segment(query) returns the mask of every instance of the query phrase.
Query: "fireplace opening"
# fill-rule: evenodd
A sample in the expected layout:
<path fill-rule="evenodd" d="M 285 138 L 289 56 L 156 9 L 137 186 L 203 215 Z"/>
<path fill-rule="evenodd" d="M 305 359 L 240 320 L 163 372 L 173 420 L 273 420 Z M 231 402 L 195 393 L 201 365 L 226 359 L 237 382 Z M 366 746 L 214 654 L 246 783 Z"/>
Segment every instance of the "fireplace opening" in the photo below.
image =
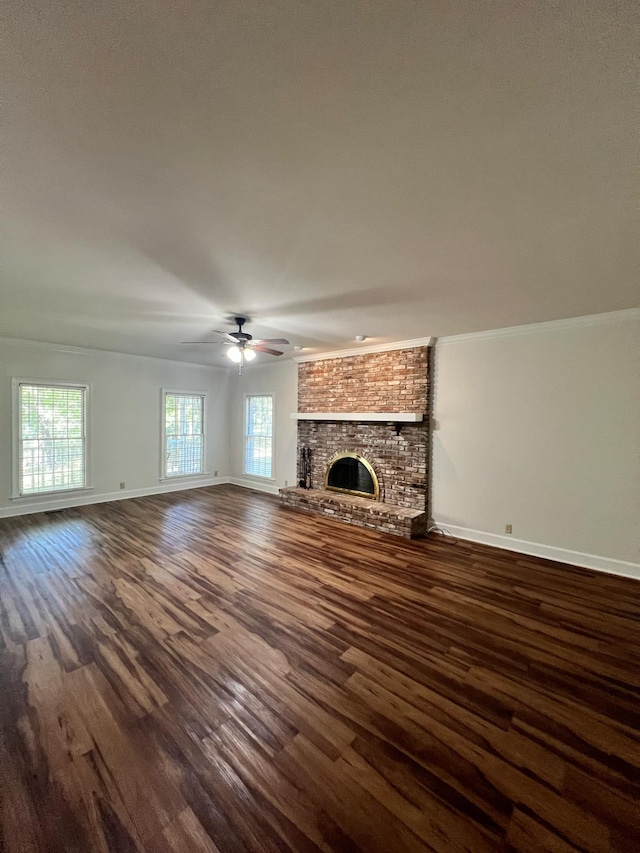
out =
<path fill-rule="evenodd" d="M 374 470 L 367 460 L 355 453 L 346 452 L 336 455 L 331 461 L 327 469 L 325 480 L 325 489 L 366 497 L 375 500 L 379 500 L 379 483 Z"/>

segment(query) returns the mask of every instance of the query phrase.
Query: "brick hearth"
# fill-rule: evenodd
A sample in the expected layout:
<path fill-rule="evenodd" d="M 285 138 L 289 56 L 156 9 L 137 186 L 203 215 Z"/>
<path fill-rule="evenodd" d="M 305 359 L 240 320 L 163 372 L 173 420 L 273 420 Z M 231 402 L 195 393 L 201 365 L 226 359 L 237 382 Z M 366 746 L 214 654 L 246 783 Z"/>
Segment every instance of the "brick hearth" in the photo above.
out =
<path fill-rule="evenodd" d="M 321 489 L 289 488 L 280 489 L 280 494 L 285 505 L 292 508 L 320 514 L 349 523 L 408 538 L 424 535 L 426 531 L 427 517 L 424 511 L 397 506 L 383 502 Z"/>

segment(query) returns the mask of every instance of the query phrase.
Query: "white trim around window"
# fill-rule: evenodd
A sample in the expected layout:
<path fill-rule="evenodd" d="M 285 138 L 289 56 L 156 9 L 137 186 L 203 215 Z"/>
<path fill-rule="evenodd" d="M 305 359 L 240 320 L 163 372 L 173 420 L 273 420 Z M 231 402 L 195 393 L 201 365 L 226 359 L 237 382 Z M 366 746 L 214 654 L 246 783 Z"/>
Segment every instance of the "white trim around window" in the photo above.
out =
<path fill-rule="evenodd" d="M 253 478 L 259 481 L 275 481 L 275 422 L 276 400 L 275 392 L 255 394 L 248 393 L 244 395 L 242 462 L 243 476 Z M 271 402 L 271 413 L 270 434 L 262 435 L 249 435 L 249 415 L 250 399 L 269 398 Z M 255 450 L 256 442 L 260 444 L 263 451 L 268 450 L 268 465 L 254 464 L 248 465 L 250 442 Z M 267 473 L 260 472 L 265 470 Z"/>
<path fill-rule="evenodd" d="M 84 383 L 65 381 L 12 377 L 12 500 L 35 500 L 55 495 L 91 490 L 90 413 L 91 385 Z M 62 417 L 62 407 L 65 402 L 65 395 L 60 395 L 53 401 L 50 413 L 39 424 L 36 417 L 29 431 L 24 416 L 28 404 L 27 393 L 32 397 L 34 406 L 40 406 L 43 392 L 58 390 L 80 391 L 81 412 L 79 417 L 69 410 L 69 400 L 67 396 L 65 418 Z M 48 426 L 49 435 L 43 435 L 43 431 Z M 29 465 L 26 456 L 28 451 L 31 461 Z M 66 457 L 66 465 L 58 462 Z M 59 407 L 56 423 L 56 407 Z M 49 457 L 48 462 L 43 461 L 45 456 Z M 31 432 L 28 437 L 25 430 Z"/>
<path fill-rule="evenodd" d="M 207 391 L 161 388 L 160 470 L 160 481 L 177 480 L 197 477 L 208 476 L 206 465 Z M 180 419 L 183 431 L 171 436 L 167 435 L 167 398 L 174 398 L 176 417 Z M 170 464 L 171 449 L 168 444 L 174 444 L 174 464 Z M 194 416 L 193 405 L 197 400 L 200 412 Z"/>

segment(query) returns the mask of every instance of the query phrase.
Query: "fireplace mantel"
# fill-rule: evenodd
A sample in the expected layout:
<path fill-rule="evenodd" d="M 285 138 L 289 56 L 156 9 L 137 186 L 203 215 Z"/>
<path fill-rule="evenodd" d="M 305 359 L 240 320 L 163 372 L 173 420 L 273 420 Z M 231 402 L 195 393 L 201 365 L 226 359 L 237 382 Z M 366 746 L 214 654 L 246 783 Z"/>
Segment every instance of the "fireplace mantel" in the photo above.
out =
<path fill-rule="evenodd" d="M 290 415 L 291 419 L 302 420 L 329 421 L 364 421 L 375 422 L 414 423 L 423 421 L 424 417 L 423 413 L 397 412 L 368 412 L 364 413 L 360 412 L 351 413 L 337 412 L 295 412 Z"/>

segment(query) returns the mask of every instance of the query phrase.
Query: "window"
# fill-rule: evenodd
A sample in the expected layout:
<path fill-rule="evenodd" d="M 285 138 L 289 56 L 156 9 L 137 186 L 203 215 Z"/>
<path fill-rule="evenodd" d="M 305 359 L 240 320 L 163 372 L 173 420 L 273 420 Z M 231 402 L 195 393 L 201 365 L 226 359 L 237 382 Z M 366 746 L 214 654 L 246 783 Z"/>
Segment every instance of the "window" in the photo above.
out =
<path fill-rule="evenodd" d="M 86 434 L 88 386 L 68 383 L 44 383 L 22 380 L 14 380 L 14 422 L 16 427 L 17 445 L 14 464 L 14 496 L 18 497 L 87 488 L 87 438 Z"/>
<path fill-rule="evenodd" d="M 163 445 L 164 455 L 162 476 L 166 478 L 204 474 L 204 395 L 181 392 L 164 391 L 163 396 Z"/>
<path fill-rule="evenodd" d="M 263 395 L 263 396 L 246 396 L 245 429 L 244 474 L 268 478 L 272 477 L 273 412 L 273 395 Z"/>

